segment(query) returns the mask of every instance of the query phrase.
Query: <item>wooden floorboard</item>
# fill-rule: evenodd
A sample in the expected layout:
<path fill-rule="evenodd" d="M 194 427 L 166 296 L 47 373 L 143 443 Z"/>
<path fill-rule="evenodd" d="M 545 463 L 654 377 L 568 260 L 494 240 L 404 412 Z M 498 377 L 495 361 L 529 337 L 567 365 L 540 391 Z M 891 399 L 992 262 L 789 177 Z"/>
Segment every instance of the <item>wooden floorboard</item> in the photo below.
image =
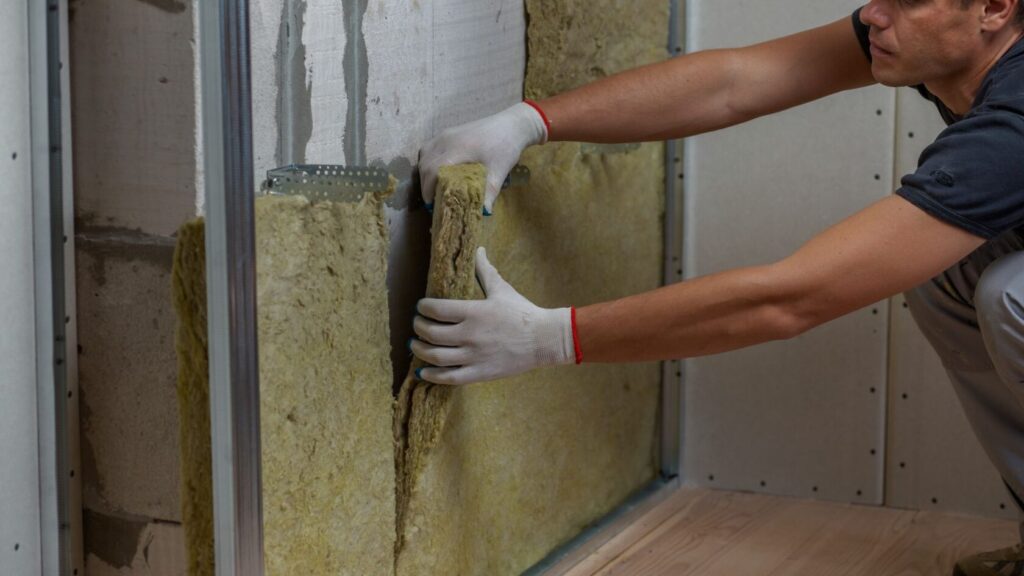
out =
<path fill-rule="evenodd" d="M 763 495 L 684 488 L 658 505 L 566 573 L 570 576 L 685 575 L 718 576 L 822 576 L 949 575 L 956 559 L 973 553 L 1012 545 L 1018 541 L 1017 523 L 1009 521 L 795 499 Z"/>

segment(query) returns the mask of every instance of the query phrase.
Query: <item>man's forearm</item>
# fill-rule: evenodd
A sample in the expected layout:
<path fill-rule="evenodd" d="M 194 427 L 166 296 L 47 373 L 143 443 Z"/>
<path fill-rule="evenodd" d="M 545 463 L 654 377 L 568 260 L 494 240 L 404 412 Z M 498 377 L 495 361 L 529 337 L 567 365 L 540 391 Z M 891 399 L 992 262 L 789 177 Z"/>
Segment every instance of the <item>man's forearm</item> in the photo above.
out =
<path fill-rule="evenodd" d="M 695 135 L 734 125 L 841 91 L 874 83 L 870 65 L 864 55 L 847 16 L 827 25 L 749 47 L 698 52 L 622 73 L 539 102 L 550 122 L 549 141 L 626 142 L 661 140 Z"/>
<path fill-rule="evenodd" d="M 539 102 L 550 122 L 549 141 L 619 142 L 656 141 L 693 135 L 729 126 L 744 121 L 730 108 L 728 95 L 733 83 L 732 51 L 716 50 L 691 54 L 617 74 Z"/>
<path fill-rule="evenodd" d="M 581 349 L 586 362 L 630 362 L 692 357 L 718 353 L 773 340 L 789 338 L 810 327 L 791 312 L 793 297 L 777 279 L 769 265 L 734 270 L 698 278 L 618 300 L 580 308 L 576 314 Z"/>

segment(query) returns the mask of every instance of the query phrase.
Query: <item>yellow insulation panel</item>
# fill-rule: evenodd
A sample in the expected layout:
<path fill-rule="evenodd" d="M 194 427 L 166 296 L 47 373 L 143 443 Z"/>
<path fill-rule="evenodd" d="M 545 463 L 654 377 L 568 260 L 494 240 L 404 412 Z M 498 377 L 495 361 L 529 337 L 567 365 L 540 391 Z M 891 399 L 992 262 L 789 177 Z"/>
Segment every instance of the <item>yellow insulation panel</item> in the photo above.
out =
<path fill-rule="evenodd" d="M 549 368 L 498 382 L 411 395 L 411 408 L 430 428 L 407 438 L 407 450 L 416 454 L 417 465 L 404 470 L 405 499 L 400 498 L 399 551 L 396 565 L 399 576 L 432 574 L 517 575 L 586 528 L 656 477 L 656 433 L 661 367 L 653 364 Z M 662 278 L 664 187 L 664 147 L 651 143 L 635 149 L 597 148 L 567 143 L 532 148 L 520 159 L 533 173 L 528 187 L 503 192 L 492 217 L 484 219 L 480 242 L 502 275 L 524 295 L 543 307 L 585 305 L 657 288 Z M 666 2 L 527 0 L 530 17 L 526 95 L 537 98 L 560 92 L 623 69 L 666 57 L 668 6 Z"/>
<path fill-rule="evenodd" d="M 301 197 L 262 197 L 256 201 L 257 283 L 265 567 L 267 574 L 392 574 L 395 527 L 394 451 L 391 440 L 392 410 L 386 280 L 387 240 L 380 195 L 369 195 L 360 203 L 311 202 Z M 209 473 L 208 382 L 198 369 L 185 372 L 178 385 L 183 411 L 183 450 L 184 518 L 190 554 L 190 574 L 212 574 Z M 179 316 L 179 356 L 187 366 L 205 358 L 205 315 L 202 290 L 178 290 L 191 285 L 204 275 L 200 256 L 176 261 L 175 283 L 179 311 L 199 310 Z M 179 238 L 179 254 L 194 254 L 202 252 L 201 224 L 189 224 Z"/>

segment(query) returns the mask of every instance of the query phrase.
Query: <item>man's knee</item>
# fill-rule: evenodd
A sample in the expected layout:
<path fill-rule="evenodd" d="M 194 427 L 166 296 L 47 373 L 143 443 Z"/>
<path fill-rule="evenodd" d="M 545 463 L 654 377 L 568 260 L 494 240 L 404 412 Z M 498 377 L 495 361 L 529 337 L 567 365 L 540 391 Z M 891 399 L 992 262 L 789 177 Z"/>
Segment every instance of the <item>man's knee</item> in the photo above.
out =
<path fill-rule="evenodd" d="M 1024 254 L 1012 254 L 999 259 L 988 266 L 978 281 L 974 297 L 974 303 L 982 331 L 994 333 L 1010 329 L 1017 333 L 1024 333 Z"/>

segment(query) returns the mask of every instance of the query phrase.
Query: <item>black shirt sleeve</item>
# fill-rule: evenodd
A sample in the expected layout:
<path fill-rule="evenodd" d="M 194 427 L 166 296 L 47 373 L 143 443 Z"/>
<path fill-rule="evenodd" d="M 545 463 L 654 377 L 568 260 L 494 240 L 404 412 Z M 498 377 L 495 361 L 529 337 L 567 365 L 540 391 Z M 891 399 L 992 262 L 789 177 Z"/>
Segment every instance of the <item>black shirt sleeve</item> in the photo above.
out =
<path fill-rule="evenodd" d="M 1024 116 L 1005 110 L 990 109 L 969 115 L 946 128 L 933 143 L 922 152 L 916 173 L 905 176 L 897 194 L 932 215 L 982 238 L 989 239 L 1019 226 L 1024 220 L 1024 172 L 1021 168 L 1021 160 L 1024 156 Z"/>
<path fill-rule="evenodd" d="M 873 60 L 870 52 L 869 27 L 861 22 L 860 15 L 863 6 L 854 11 L 852 18 L 853 28 L 862 49 L 869 62 Z"/>

